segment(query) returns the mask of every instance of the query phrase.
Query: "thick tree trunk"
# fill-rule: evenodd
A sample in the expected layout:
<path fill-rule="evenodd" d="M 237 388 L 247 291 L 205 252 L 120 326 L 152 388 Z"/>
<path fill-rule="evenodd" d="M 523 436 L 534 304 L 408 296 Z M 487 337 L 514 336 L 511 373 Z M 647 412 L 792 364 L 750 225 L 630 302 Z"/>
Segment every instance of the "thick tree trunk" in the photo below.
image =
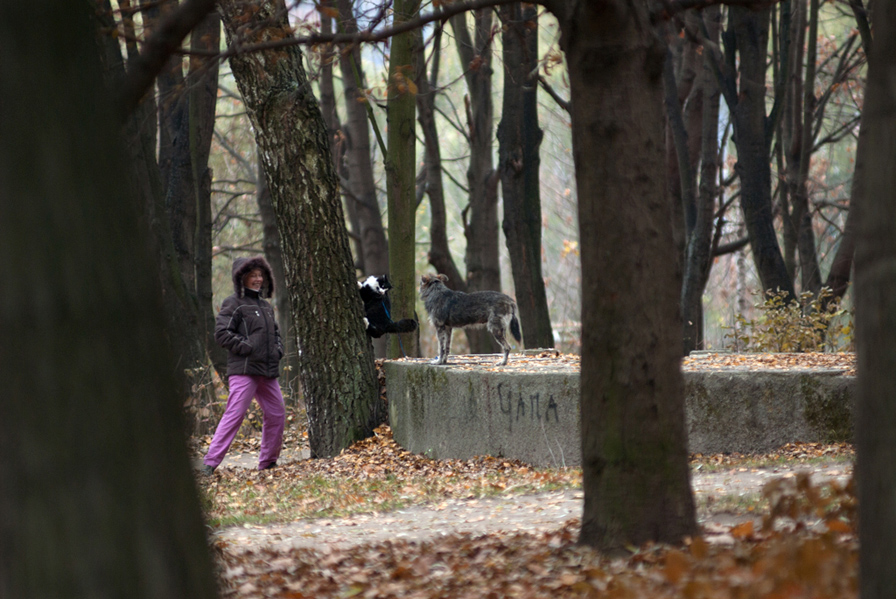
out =
<path fill-rule="evenodd" d="M 372 348 L 365 333 L 334 166 L 319 105 L 313 95 L 302 64 L 302 54 L 298 47 L 235 55 L 229 60 L 253 125 L 281 234 L 287 285 L 299 349 L 299 374 L 309 417 L 309 439 L 313 457 L 334 456 L 357 439 L 368 437 L 384 417 L 375 376 Z M 278 2 L 244 2 L 240 0 L 223 0 L 219 3 L 230 46 L 290 36 L 291 29 Z"/>
<path fill-rule="evenodd" d="M 499 179 L 494 170 L 492 152 L 494 133 L 492 87 L 492 13 L 490 9 L 482 9 L 474 12 L 474 32 L 472 36 L 467 27 L 465 14 L 454 16 L 451 21 L 468 91 L 465 101 L 469 134 L 470 158 L 467 174 L 469 204 L 464 212 L 463 219 L 466 242 L 466 282 L 468 291 L 489 290 L 501 290 L 499 254 L 498 196 L 497 187 Z M 482 328 L 465 329 L 472 353 L 491 353 L 499 350 L 491 334 Z"/>
<path fill-rule="evenodd" d="M 733 39 L 739 55 L 738 71 L 740 87 L 735 103 L 726 95 L 734 124 L 734 139 L 738 153 L 738 161 L 735 168 L 741 183 L 741 205 L 754 259 L 763 290 L 781 290 L 791 298 L 795 297 L 793 283 L 788 274 L 776 235 L 771 197 L 771 159 L 766 108 L 766 62 L 770 9 L 757 10 L 732 6 L 729 13 L 729 39 Z"/>
<path fill-rule="evenodd" d="M 863 599 L 891 598 L 896 587 L 896 512 L 896 475 L 892 469 L 896 457 L 896 430 L 892 425 L 896 417 L 896 388 L 893 384 L 893 373 L 896 369 L 896 170 L 892 167 L 896 159 L 896 121 L 895 66 L 892 59 L 896 49 L 896 5 L 885 2 L 875 6 L 874 36 L 862 122 L 867 146 L 864 169 L 860 174 L 864 191 L 860 202 L 853 204 L 857 226 L 855 261 L 856 345 L 858 360 L 858 417 L 856 421 L 856 443 L 858 450 L 857 471 L 860 517 L 859 522 L 861 595 Z"/>
<path fill-rule="evenodd" d="M 0 411 L 0 596 L 21 599 L 57 597 L 211 598 L 217 596 L 213 567 L 184 441 L 179 378 L 163 330 L 166 325 L 158 283 L 157 263 L 147 250 L 147 229 L 140 228 L 126 177 L 130 170 L 111 98 L 117 94 L 103 86 L 95 36 L 89 22 L 94 10 L 83 3 L 36 2 L 0 4 L 0 92 L 4 98 L 0 121 L 0 277 L 6 282 L 0 300 L 0 325 L 6 337 L 16 341 L 0 350 L 4 395 Z"/>
<path fill-rule="evenodd" d="M 858 453 L 856 470 L 860 514 L 859 525 L 861 598 L 866 599 L 892 598 L 896 583 L 896 509 L 896 473 L 893 468 L 896 456 L 896 388 L 893 384 L 893 374 L 896 370 L 896 169 L 892 168 L 896 160 L 896 86 L 896 64 L 892 59 L 896 51 L 896 5 L 890 2 L 875 3 L 874 36 L 862 122 L 866 137 L 859 141 L 867 143 L 864 168 L 860 174 L 863 187 L 862 201 L 851 207 L 856 213 L 855 288 L 858 383 L 856 437 Z"/>
<path fill-rule="evenodd" d="M 549 3 L 559 18 L 569 69 L 572 100 L 572 133 L 578 192 L 582 271 L 582 379 L 581 416 L 585 504 L 580 542 L 614 551 L 650 540 L 674 543 L 698 532 L 689 480 L 682 377 L 679 368 L 681 349 L 681 326 L 678 308 L 680 285 L 670 223 L 671 214 L 663 177 L 664 149 L 662 102 L 662 71 L 665 51 L 650 22 L 650 2 L 635 1 L 578 3 L 573 10 L 566 2 Z"/>
<path fill-rule="evenodd" d="M 256 187 L 256 197 L 263 228 L 263 242 L 264 254 L 271 267 L 278 288 L 273 300 L 285 353 L 281 366 L 280 386 L 288 404 L 297 407 L 304 407 L 299 372 L 298 352 L 289 296 L 286 289 L 286 273 L 281 240 L 269 187 L 262 167 L 263 159 L 259 156 L 258 163 L 259 169 Z"/>
<path fill-rule="evenodd" d="M 537 81 L 534 75 L 538 68 L 538 46 L 537 7 L 533 5 L 512 4 L 501 7 L 499 13 L 503 26 L 504 83 L 502 117 L 497 134 L 499 145 L 499 169 L 504 207 L 503 228 L 509 253 L 524 342 L 526 348 L 553 348 L 554 341 L 542 272 L 542 218 L 539 181 L 540 156 L 539 149 L 543 134 L 538 122 L 537 109 Z"/>
<path fill-rule="evenodd" d="M 388 131 L 388 155 L 386 160 L 389 236 L 389 270 L 394 287 L 391 296 L 393 313 L 403 318 L 414 313 L 417 289 L 415 273 L 416 197 L 415 182 L 416 176 L 415 94 L 412 86 L 416 71 L 415 63 L 417 55 L 415 32 L 409 32 L 392 38 L 389 68 L 389 96 L 387 109 Z M 418 332 L 391 336 L 390 357 L 396 358 L 404 355 L 415 357 L 420 355 Z M 394 7 L 394 21 L 398 23 L 414 17 L 419 10 L 420 0 L 396 0 Z"/>

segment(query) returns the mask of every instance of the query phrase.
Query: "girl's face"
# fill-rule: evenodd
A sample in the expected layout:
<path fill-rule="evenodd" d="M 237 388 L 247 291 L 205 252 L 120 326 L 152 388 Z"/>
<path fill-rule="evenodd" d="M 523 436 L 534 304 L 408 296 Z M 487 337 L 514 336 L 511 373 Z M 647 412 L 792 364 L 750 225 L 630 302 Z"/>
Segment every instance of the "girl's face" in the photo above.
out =
<path fill-rule="evenodd" d="M 260 268 L 254 268 L 243 276 L 243 286 L 256 291 L 260 290 L 264 281 L 264 276 Z"/>

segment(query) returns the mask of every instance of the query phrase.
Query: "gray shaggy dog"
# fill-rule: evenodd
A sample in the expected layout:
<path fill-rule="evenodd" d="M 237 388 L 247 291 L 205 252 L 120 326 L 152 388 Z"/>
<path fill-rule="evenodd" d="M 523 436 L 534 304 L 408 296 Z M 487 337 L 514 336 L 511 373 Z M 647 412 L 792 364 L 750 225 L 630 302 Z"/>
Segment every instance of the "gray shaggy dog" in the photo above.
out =
<path fill-rule="evenodd" d="M 504 334 L 508 328 L 516 341 L 521 342 L 520 326 L 516 314 L 516 302 L 510 297 L 497 291 L 481 291 L 466 293 L 449 289 L 445 284 L 447 277 L 441 273 L 436 275 L 422 275 L 420 285 L 420 294 L 432 322 L 436 329 L 439 346 L 439 356 L 431 362 L 438 365 L 446 364 L 451 342 L 453 328 L 460 328 L 485 325 L 503 349 L 503 359 L 497 365 L 507 364 L 511 347 Z"/>

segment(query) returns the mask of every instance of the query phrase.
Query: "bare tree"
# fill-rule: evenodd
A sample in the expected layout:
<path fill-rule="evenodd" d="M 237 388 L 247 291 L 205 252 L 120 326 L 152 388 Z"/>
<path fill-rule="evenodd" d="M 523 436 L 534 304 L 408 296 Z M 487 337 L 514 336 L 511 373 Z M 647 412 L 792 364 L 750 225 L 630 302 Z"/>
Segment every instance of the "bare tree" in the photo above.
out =
<path fill-rule="evenodd" d="M 540 163 L 539 150 L 543 134 L 538 122 L 537 107 L 538 40 L 537 5 L 512 4 L 501 7 L 499 13 L 503 27 L 503 108 L 497 136 L 499 143 L 499 170 L 504 208 L 503 228 L 510 257 L 516 299 L 519 309 L 525 347 L 546 348 L 555 347 L 542 272 L 542 218 L 539 171 Z"/>
<path fill-rule="evenodd" d="M 417 34 L 411 31 L 394 37 L 391 43 L 387 114 L 388 120 L 386 170 L 388 199 L 389 257 L 390 271 L 395 288 L 392 293 L 392 312 L 401 315 L 413 314 L 416 300 L 415 266 L 414 262 L 416 235 L 416 197 L 415 184 L 416 156 L 415 113 L 416 107 L 414 79 L 416 75 L 415 61 L 418 54 L 416 47 Z M 403 354 L 419 356 L 419 334 L 415 332 L 391 336 L 390 357 L 399 357 Z M 419 12 L 420 0 L 396 0 L 392 16 L 397 24 L 408 21 Z"/>
<path fill-rule="evenodd" d="M 450 21 L 455 38 L 455 45 L 460 58 L 468 93 L 465 97 L 465 107 L 470 154 L 467 172 L 467 184 L 469 203 L 462 213 L 465 239 L 466 287 L 468 291 L 489 290 L 500 290 L 501 286 L 499 254 L 498 191 L 499 176 L 493 165 L 494 109 L 492 95 L 492 74 L 493 14 L 489 8 L 473 12 L 473 32 L 467 27 L 467 15 L 462 13 L 452 17 Z M 497 344 L 484 328 L 465 329 L 472 353 L 489 353 L 496 350 Z"/>

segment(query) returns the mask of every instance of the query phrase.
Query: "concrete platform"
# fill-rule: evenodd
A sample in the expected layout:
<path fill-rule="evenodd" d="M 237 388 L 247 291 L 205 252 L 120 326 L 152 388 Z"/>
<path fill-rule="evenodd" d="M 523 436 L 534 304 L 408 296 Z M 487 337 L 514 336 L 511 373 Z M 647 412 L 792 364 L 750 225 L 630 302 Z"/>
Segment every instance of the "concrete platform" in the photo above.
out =
<path fill-rule="evenodd" d="M 434 366 L 425 359 L 408 359 L 384 362 L 391 423 L 395 440 L 409 451 L 440 459 L 489 455 L 517 459 L 539 466 L 579 466 L 581 462 L 579 408 L 579 359 L 547 353 L 531 356 L 512 355 L 508 366 L 493 367 L 499 356 L 451 356 L 448 365 Z M 781 370 L 725 370 L 685 371 L 687 425 L 690 453 L 766 452 L 789 442 L 830 442 L 851 441 L 853 428 L 852 392 L 855 377 L 845 375 L 842 369 L 795 369 Z"/>

